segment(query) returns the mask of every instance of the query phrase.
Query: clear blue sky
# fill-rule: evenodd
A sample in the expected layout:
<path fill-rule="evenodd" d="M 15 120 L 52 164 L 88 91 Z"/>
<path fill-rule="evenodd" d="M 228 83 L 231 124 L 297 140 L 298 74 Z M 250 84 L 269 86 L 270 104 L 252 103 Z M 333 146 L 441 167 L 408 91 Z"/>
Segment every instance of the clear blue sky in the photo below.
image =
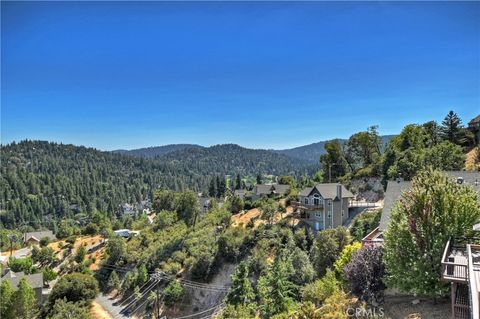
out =
<path fill-rule="evenodd" d="M 381 134 L 397 134 L 406 123 L 421 123 L 431 119 L 441 120 L 451 108 L 467 122 L 480 112 L 480 2 L 413 2 L 403 3 L 381 2 L 307 2 L 299 3 L 277 2 L 141 2 L 1 2 L 1 43 L 1 131 L 2 143 L 29 138 L 92 146 L 106 150 L 178 143 L 196 143 L 204 145 L 234 143 L 257 148 L 285 148 L 337 137 L 345 137 L 370 125 L 378 124 Z"/>

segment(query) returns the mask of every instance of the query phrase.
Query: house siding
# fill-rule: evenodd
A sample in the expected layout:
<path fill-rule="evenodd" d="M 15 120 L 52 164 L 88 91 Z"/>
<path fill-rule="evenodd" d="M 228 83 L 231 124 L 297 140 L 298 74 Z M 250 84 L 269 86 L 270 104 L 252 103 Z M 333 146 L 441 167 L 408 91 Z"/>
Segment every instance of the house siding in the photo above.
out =
<path fill-rule="evenodd" d="M 316 222 L 320 222 L 321 228 L 319 230 L 333 228 L 343 225 L 349 218 L 349 201 L 350 197 L 343 197 L 339 200 L 337 196 L 335 199 L 327 198 L 323 198 L 317 189 L 313 188 L 308 196 L 304 194 L 299 196 L 299 202 L 300 206 L 305 206 L 304 210 L 307 220 L 311 225 L 315 225 Z M 314 200 L 318 198 L 318 206 L 316 206 Z M 320 214 L 321 218 L 316 216 L 315 213 Z M 304 202 L 307 198 L 308 202 Z"/>

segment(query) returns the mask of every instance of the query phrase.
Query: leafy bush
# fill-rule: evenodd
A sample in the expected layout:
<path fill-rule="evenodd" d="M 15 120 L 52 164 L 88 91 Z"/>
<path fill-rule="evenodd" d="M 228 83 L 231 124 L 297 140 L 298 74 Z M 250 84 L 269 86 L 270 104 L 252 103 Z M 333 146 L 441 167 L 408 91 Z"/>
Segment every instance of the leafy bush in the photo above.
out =
<path fill-rule="evenodd" d="M 362 213 L 354 217 L 350 231 L 355 240 L 360 241 L 367 235 L 377 227 L 380 221 L 381 215 L 382 210 L 374 210 L 376 211 Z"/>
<path fill-rule="evenodd" d="M 98 285 L 97 281 L 90 275 L 83 274 L 77 273 L 72 273 L 61 277 L 53 288 L 51 293 L 49 297 L 50 302 L 53 304 L 56 300 L 65 298 L 67 302 L 68 301 L 74 302 L 85 301 L 90 301 L 94 299 L 99 292 Z"/>
<path fill-rule="evenodd" d="M 383 249 L 380 247 L 368 247 L 359 250 L 354 254 L 351 260 L 344 268 L 345 277 L 352 292 L 363 300 L 369 302 L 381 302 L 383 299 L 383 293 L 385 286 L 383 282 L 383 278 L 385 273 L 385 267 L 383 263 Z"/>
<path fill-rule="evenodd" d="M 179 301 L 182 297 L 184 293 L 184 290 L 181 284 L 176 281 L 171 281 L 168 285 L 164 290 L 164 300 L 166 305 L 171 306 L 175 304 L 175 302 Z"/>
<path fill-rule="evenodd" d="M 220 237 L 218 241 L 218 245 L 220 254 L 225 258 L 230 261 L 236 261 L 239 256 L 244 252 L 244 244 L 246 239 L 249 234 L 248 230 L 242 227 L 231 227 L 226 230 Z"/>

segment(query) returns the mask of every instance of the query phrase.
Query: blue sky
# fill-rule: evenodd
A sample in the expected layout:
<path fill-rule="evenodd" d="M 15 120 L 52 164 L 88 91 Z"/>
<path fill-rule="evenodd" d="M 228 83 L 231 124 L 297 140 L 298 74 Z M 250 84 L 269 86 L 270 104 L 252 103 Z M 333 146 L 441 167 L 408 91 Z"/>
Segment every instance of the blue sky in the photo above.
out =
<path fill-rule="evenodd" d="M 480 2 L 304 2 L 300 3 L 278 2 L 8 2 L 1 1 L 1 26 L 1 131 L 2 143 L 29 138 L 92 146 L 106 150 L 178 143 L 195 143 L 205 145 L 232 143 L 258 148 L 286 148 L 338 137 L 346 137 L 371 125 L 378 125 L 382 134 L 397 134 L 406 123 L 420 123 L 433 119 L 440 121 L 451 108 L 467 121 L 480 113 Z"/>

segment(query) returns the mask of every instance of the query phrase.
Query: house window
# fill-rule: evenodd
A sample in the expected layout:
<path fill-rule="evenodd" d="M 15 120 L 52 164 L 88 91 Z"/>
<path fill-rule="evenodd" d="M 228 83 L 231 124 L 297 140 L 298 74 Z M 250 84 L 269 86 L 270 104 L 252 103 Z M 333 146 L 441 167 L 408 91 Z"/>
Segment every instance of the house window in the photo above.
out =
<path fill-rule="evenodd" d="M 315 206 L 319 206 L 320 202 L 319 196 L 320 195 L 316 194 L 314 196 L 313 202 Z"/>
<path fill-rule="evenodd" d="M 309 202 L 308 198 L 305 198 L 304 200 L 304 204 L 308 205 L 309 203 Z"/>
<path fill-rule="evenodd" d="M 342 208 L 342 214 L 341 214 L 343 218 L 344 214 L 344 210 Z"/>

